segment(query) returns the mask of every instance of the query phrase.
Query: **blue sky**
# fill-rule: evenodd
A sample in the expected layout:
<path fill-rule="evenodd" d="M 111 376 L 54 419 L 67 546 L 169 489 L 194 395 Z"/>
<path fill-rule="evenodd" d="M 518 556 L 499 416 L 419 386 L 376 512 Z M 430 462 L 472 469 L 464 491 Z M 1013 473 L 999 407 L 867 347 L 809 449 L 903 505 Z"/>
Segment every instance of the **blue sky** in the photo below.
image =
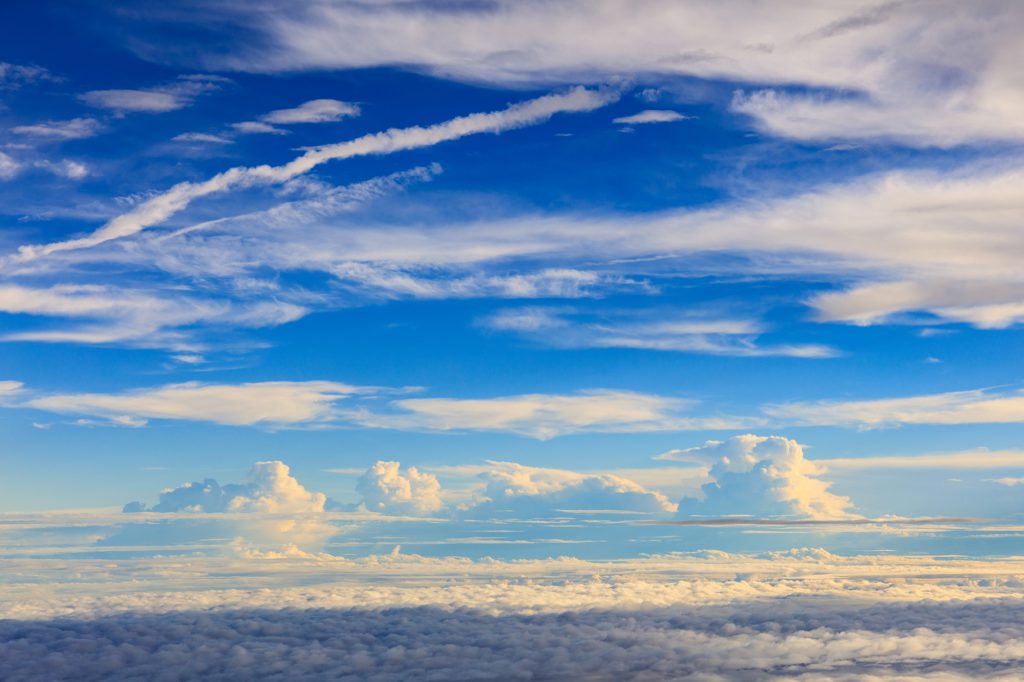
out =
<path fill-rule="evenodd" d="M 473 518 L 550 520 L 563 510 L 636 512 L 656 520 L 738 516 L 812 520 L 974 516 L 1012 525 L 1024 510 L 1021 229 L 1024 121 L 1014 47 L 1021 13 L 1011 2 L 936 14 L 908 4 L 754 8 L 722 3 L 693 28 L 690 8 L 579 7 L 570 37 L 538 5 L 310 4 L 299 10 L 271 3 L 258 15 L 233 2 L 167 7 L 150 2 L 119 10 L 92 3 L 45 3 L 0 9 L 0 458 L 0 511 L 158 505 L 159 491 L 206 478 L 247 485 L 228 512 L 282 504 L 284 509 L 443 517 L 446 535 L 476 535 Z M 972 545 L 957 527 L 933 543 L 826 533 L 836 547 L 1012 553 L 1014 540 Z M 670 549 L 706 543 L 762 549 L 750 536 L 672 539 Z M 371 549 L 392 541 L 387 519 L 358 525 Z M 630 554 L 628 539 L 604 526 L 583 537 Z M 291 468 L 269 474 L 254 463 L 278 460 Z M 609 28 L 618 24 L 649 40 L 631 41 Z M 401 469 L 372 473 L 376 462 L 401 462 Z"/>

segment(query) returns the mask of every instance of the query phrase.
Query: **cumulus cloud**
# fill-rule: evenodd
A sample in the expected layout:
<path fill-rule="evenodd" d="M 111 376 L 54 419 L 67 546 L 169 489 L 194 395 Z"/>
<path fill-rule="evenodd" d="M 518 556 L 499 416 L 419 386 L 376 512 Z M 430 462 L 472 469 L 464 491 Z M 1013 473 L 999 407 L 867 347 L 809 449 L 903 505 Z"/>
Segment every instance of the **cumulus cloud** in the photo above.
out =
<path fill-rule="evenodd" d="M 358 116 L 360 112 L 359 106 L 351 103 L 332 99 L 316 99 L 305 102 L 297 107 L 272 111 L 260 117 L 262 121 L 272 124 L 321 123 L 334 122 L 345 118 Z"/>
<path fill-rule="evenodd" d="M 10 129 L 15 134 L 55 140 L 69 140 L 93 137 L 103 130 L 103 125 L 96 119 L 84 117 L 61 121 L 48 121 L 34 124 L 14 126 Z"/>
<path fill-rule="evenodd" d="M 441 495 L 441 486 L 436 476 L 418 471 L 416 467 L 409 467 L 403 472 L 398 461 L 378 461 L 358 479 L 356 490 L 361 496 L 363 506 L 372 511 L 395 515 L 409 514 L 414 515 L 428 515 L 439 511 L 445 506 Z"/>
<path fill-rule="evenodd" d="M 652 512 L 670 512 L 677 508 L 663 494 L 645 488 L 632 480 L 614 474 L 590 474 L 557 469 L 532 467 L 512 462 L 490 462 L 487 470 L 479 475 L 484 485 L 479 503 L 466 510 L 470 514 L 510 514 L 531 517 L 560 510 L 602 510 Z"/>
<path fill-rule="evenodd" d="M 673 122 L 686 119 L 691 118 L 678 112 L 670 110 L 645 110 L 632 115 L 614 118 L 613 122 L 628 125 L 660 123 Z"/>
<path fill-rule="evenodd" d="M 724 441 L 709 441 L 702 446 L 665 453 L 658 459 L 674 459 L 707 463 L 712 481 L 702 488 L 704 500 L 683 499 L 679 506 L 679 517 L 745 515 L 759 517 L 798 517 L 821 519 L 849 517 L 850 499 L 829 492 L 830 483 L 819 478 L 825 469 L 804 457 L 802 447 L 794 440 L 777 436 L 764 437 L 747 434 L 731 437 Z"/>
<path fill-rule="evenodd" d="M 78 96 L 83 102 L 93 107 L 111 110 L 118 113 L 134 112 L 153 113 L 163 113 L 189 107 L 199 95 L 219 89 L 227 79 L 222 77 L 201 75 L 182 76 L 175 81 L 148 89 L 114 89 L 89 91 Z"/>
<path fill-rule="evenodd" d="M 19 248 L 16 260 L 24 262 L 54 253 L 92 247 L 108 241 L 134 235 L 149 227 L 163 222 L 184 209 L 195 199 L 236 188 L 257 185 L 280 184 L 300 176 L 328 161 L 374 154 L 383 154 L 430 146 L 474 134 L 497 133 L 542 122 L 559 113 L 586 112 L 606 105 L 618 96 L 613 91 L 576 88 L 563 93 L 548 95 L 516 104 L 496 112 L 472 114 L 431 126 L 396 129 L 364 136 L 351 141 L 322 146 L 311 150 L 282 166 L 234 167 L 202 182 L 182 182 L 165 192 L 148 199 L 129 212 L 116 217 L 88 236 L 39 246 L 26 245 Z"/>
<path fill-rule="evenodd" d="M 249 472 L 245 483 L 220 485 L 216 480 L 208 478 L 200 482 L 186 482 L 180 486 L 163 490 L 156 505 L 150 508 L 140 502 L 132 502 L 125 505 L 122 512 L 133 514 L 149 512 L 160 514 L 188 513 L 200 515 L 217 514 L 216 520 L 206 528 L 207 532 L 234 534 L 254 548 L 264 547 L 307 548 L 320 546 L 335 531 L 323 516 L 327 498 L 323 493 L 306 490 L 291 474 L 288 466 L 277 460 L 256 462 Z M 161 531 L 174 534 L 174 527 L 165 525 L 151 530 L 152 542 L 159 542 Z M 192 527 L 186 531 L 197 532 Z"/>

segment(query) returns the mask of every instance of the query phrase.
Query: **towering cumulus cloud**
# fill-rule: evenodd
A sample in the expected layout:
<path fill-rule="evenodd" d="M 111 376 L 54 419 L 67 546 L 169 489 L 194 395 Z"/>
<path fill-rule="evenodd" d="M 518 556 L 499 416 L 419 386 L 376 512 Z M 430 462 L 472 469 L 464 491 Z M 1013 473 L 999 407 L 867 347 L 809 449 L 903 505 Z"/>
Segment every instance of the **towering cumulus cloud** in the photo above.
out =
<path fill-rule="evenodd" d="M 398 514 L 428 514 L 439 511 L 444 505 L 441 495 L 441 487 L 436 477 L 427 473 L 421 473 L 414 466 L 401 471 L 399 461 L 378 461 L 359 478 L 356 491 L 362 495 L 362 504 L 370 511 Z"/>
<path fill-rule="evenodd" d="M 797 517 L 820 519 L 847 517 L 851 503 L 848 498 L 829 492 L 830 483 L 818 478 L 824 469 L 805 458 L 800 444 L 793 440 L 778 436 L 765 437 L 747 434 L 732 437 L 724 441 L 708 441 L 702 446 L 666 453 L 661 459 L 677 459 L 707 463 L 713 481 L 702 488 L 705 498 L 701 500 L 684 498 L 679 505 L 679 516 L 721 516 L 738 514 L 762 517 Z"/>
<path fill-rule="evenodd" d="M 218 533 L 231 533 L 246 543 L 269 547 L 290 547 L 299 548 L 319 546 L 334 531 L 323 516 L 327 499 L 324 493 L 309 491 L 292 476 L 288 466 L 280 461 L 260 461 L 253 465 L 245 483 L 220 485 L 216 480 L 208 478 L 201 482 L 187 482 L 180 486 L 163 490 L 158 503 L 149 509 L 142 502 L 132 502 L 124 506 L 124 512 L 193 513 L 201 522 L 203 514 L 217 514 L 211 523 L 190 526 L 189 531 L 198 538 L 218 537 Z M 170 531 L 172 524 L 162 524 L 159 528 Z"/>

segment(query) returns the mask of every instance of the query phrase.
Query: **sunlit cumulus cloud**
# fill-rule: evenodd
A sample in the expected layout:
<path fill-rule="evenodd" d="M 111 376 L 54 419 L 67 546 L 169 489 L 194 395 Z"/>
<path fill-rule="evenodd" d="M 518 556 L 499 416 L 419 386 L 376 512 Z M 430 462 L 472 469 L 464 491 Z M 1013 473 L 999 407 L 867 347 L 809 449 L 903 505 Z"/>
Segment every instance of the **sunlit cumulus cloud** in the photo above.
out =
<path fill-rule="evenodd" d="M 477 471 L 474 484 L 464 490 L 442 490 L 437 477 L 412 467 L 402 471 L 399 462 L 379 461 L 359 478 L 356 488 L 366 509 L 391 514 L 430 515 L 450 515 L 486 518 L 508 516 L 531 518 L 572 510 L 628 511 L 658 513 L 674 511 L 676 507 L 661 493 L 647 489 L 634 481 L 618 475 L 584 473 L 560 469 L 533 467 L 511 462 L 488 462 L 484 465 L 468 467 Z M 458 502 L 448 502 L 445 496 L 453 492 Z"/>
<path fill-rule="evenodd" d="M 300 551 L 320 545 L 334 531 L 322 516 L 327 499 L 324 493 L 309 491 L 290 474 L 289 467 L 280 461 L 263 461 L 253 464 L 245 483 L 220 485 L 215 479 L 185 483 L 180 486 L 163 490 L 156 505 L 149 507 L 139 501 L 126 504 L 123 511 L 130 514 L 155 513 L 217 514 L 207 530 L 235 533 L 246 543 L 255 547 L 295 547 Z M 162 532 L 175 532 L 171 526 L 163 525 L 152 530 L 153 542 L 159 541 Z M 174 516 L 171 523 L 180 522 L 181 516 Z M 197 532 L 189 527 L 188 532 Z"/>
<path fill-rule="evenodd" d="M 425 515 L 439 512 L 445 504 L 441 496 L 441 486 L 435 475 L 418 471 L 416 467 L 410 467 L 403 471 L 400 467 L 400 463 L 395 461 L 378 461 L 358 479 L 356 490 L 361 496 L 363 506 L 368 510 L 390 514 L 415 514 Z"/>
<path fill-rule="evenodd" d="M 489 468 L 479 476 L 484 483 L 480 502 L 466 511 L 470 514 L 507 514 L 533 516 L 566 509 L 653 512 L 672 512 L 677 507 L 662 494 L 646 489 L 634 481 L 620 476 L 608 474 L 590 474 L 558 469 L 533 467 L 511 462 L 491 462 Z"/>
<path fill-rule="evenodd" d="M 848 498 L 829 492 L 830 483 L 820 478 L 824 468 L 804 458 L 802 446 L 794 440 L 777 436 L 762 437 L 747 434 L 732 437 L 724 441 L 709 441 L 703 446 L 665 453 L 658 458 L 708 463 L 712 481 L 702 488 L 704 500 L 683 498 L 678 506 L 680 518 L 699 516 L 714 517 L 742 515 L 764 518 L 777 517 L 799 517 L 815 519 L 848 518 L 851 502 Z"/>

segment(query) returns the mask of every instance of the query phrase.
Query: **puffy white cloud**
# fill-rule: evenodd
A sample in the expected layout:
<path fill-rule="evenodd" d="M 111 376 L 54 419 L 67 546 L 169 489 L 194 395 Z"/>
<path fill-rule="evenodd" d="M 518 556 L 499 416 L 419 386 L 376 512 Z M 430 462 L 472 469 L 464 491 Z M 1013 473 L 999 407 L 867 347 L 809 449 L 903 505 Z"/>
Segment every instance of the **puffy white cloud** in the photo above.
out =
<path fill-rule="evenodd" d="M 69 140 L 93 137 L 103 130 L 103 125 L 96 119 L 85 117 L 81 117 L 63 121 L 49 121 L 35 124 L 14 126 L 10 130 L 16 134 L 42 138 L 47 138 L 57 140 Z"/>
<path fill-rule="evenodd" d="M 306 102 L 294 108 L 275 110 L 260 117 L 262 121 L 273 124 L 322 123 L 339 121 L 344 118 L 357 116 L 361 113 L 359 106 L 352 103 L 331 99 L 314 99 Z"/>
<path fill-rule="evenodd" d="M 904 424 L 948 424 L 1013 423 L 1024 421 L 1024 391 L 1000 392 L 971 390 L 927 395 L 869 400 L 802 402 L 785 403 L 765 406 L 762 411 L 771 417 L 792 423 L 808 425 L 850 425 L 872 428 Z"/>
<path fill-rule="evenodd" d="M 644 512 L 671 512 L 676 508 L 662 493 L 646 489 L 634 481 L 614 474 L 592 474 L 549 468 L 532 467 L 512 462 L 490 462 L 488 467 L 480 476 L 484 484 L 479 502 L 467 509 L 467 514 L 510 514 L 530 517 L 562 509 L 585 510 L 620 510 Z"/>
<path fill-rule="evenodd" d="M 400 468 L 400 463 L 396 461 L 378 461 L 358 479 L 356 489 L 361 496 L 363 505 L 369 510 L 394 515 L 408 514 L 419 515 L 428 515 L 440 511 L 444 506 L 440 484 L 435 475 L 418 471 L 416 467 L 409 467 L 403 472 Z"/>
<path fill-rule="evenodd" d="M 702 488 L 704 500 L 683 499 L 679 506 L 679 517 L 710 516 L 801 517 L 823 519 L 849 517 L 850 499 L 829 492 L 830 483 L 817 477 L 825 470 L 804 457 L 802 447 L 794 440 L 777 436 L 764 437 L 747 434 L 731 437 L 724 441 L 709 441 L 702 446 L 665 453 L 658 459 L 674 459 L 707 463 L 712 481 Z"/>
<path fill-rule="evenodd" d="M 131 514 L 151 513 L 172 515 L 179 512 L 200 515 L 214 515 L 211 521 L 199 526 L 176 517 L 169 524 L 149 525 L 149 542 L 156 545 L 163 538 L 174 540 L 182 534 L 200 539 L 237 537 L 255 551 L 261 548 L 281 548 L 301 552 L 303 548 L 318 548 L 337 530 L 323 514 L 327 497 L 322 493 L 307 490 L 290 473 L 289 467 L 280 461 L 261 461 L 254 464 L 249 472 L 245 483 L 220 485 L 215 479 L 185 483 L 180 486 L 163 490 L 156 505 L 148 509 L 141 501 L 125 504 L 123 512 Z M 117 541 L 119 536 L 115 534 L 112 541 Z M 151 520 L 152 514 L 145 515 Z"/>
<path fill-rule="evenodd" d="M 141 203 L 131 211 L 116 217 L 92 233 L 84 237 L 37 246 L 26 245 L 19 248 L 17 261 L 28 261 L 54 253 L 92 247 L 108 241 L 134 235 L 149 227 L 163 222 L 184 209 L 195 199 L 236 188 L 257 185 L 280 184 L 297 177 L 328 161 L 374 154 L 384 154 L 430 146 L 474 134 L 497 133 L 542 122 L 559 113 L 587 112 L 605 105 L 617 97 L 613 91 L 576 88 L 566 92 L 544 96 L 516 104 L 495 112 L 471 114 L 431 126 L 395 129 L 313 149 L 281 166 L 236 167 L 220 173 L 203 182 L 183 182 Z"/>
<path fill-rule="evenodd" d="M 693 118 L 675 111 L 669 110 L 658 110 L 648 109 L 632 115 L 614 118 L 613 122 L 628 125 L 660 123 L 673 122 Z"/>
<path fill-rule="evenodd" d="M 279 381 L 235 384 L 203 384 L 195 381 L 118 393 L 91 393 L 53 394 L 28 400 L 21 406 L 64 414 L 81 414 L 107 418 L 131 417 L 146 419 L 165 419 L 199 421 L 230 425 L 313 425 L 333 420 L 337 401 L 366 390 L 359 387 L 328 381 L 291 382 Z"/>

